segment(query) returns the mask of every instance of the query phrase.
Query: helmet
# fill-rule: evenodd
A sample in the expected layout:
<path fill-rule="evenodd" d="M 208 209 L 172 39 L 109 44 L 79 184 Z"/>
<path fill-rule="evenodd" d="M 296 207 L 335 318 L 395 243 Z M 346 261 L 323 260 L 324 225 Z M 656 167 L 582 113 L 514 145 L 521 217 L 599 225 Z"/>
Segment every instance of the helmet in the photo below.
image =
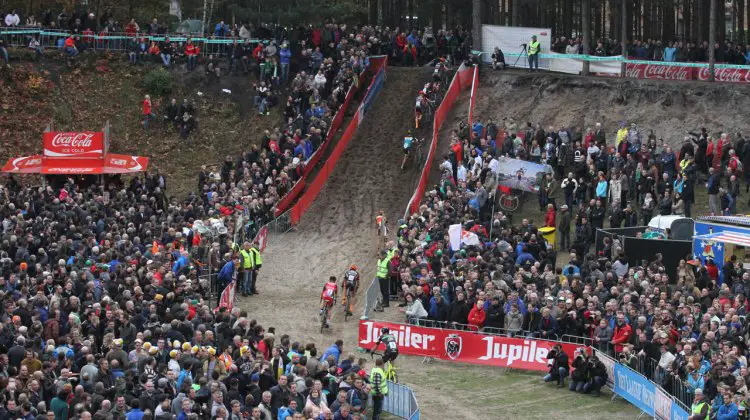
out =
<path fill-rule="evenodd" d="M 381 334 L 388 334 L 389 332 L 389 328 L 385 327 L 381 329 Z"/>
<path fill-rule="evenodd" d="M 353 263 L 350 267 L 351 270 L 357 271 L 358 269 L 358 267 L 354 264 Z"/>

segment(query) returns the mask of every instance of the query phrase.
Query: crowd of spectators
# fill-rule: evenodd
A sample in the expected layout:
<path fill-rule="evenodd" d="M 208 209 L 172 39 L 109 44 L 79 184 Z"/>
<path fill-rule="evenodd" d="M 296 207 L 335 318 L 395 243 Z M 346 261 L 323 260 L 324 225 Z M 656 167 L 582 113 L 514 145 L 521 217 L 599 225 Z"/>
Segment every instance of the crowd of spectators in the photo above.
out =
<path fill-rule="evenodd" d="M 746 412 L 748 333 L 745 317 L 749 305 L 750 273 L 737 263 L 729 264 L 722 284 L 716 270 L 690 255 L 678 264 L 676 278 L 670 278 L 660 256 L 632 266 L 620 245 L 609 243 L 608 251 L 593 248 L 593 230 L 608 218 L 611 226 L 639 226 L 648 221 L 654 209 L 663 214 L 688 212 L 695 189 L 707 184 L 709 197 L 736 194 L 748 145 L 739 135 L 733 143 L 725 133 L 712 135 L 704 129 L 687 137 L 676 159 L 676 153 L 651 133 L 645 134 L 633 123 L 609 134 L 599 125 L 585 130 L 520 126 L 510 118 L 497 125 L 492 120 L 461 123 L 452 133 L 451 149 L 441 165 L 442 179 L 427 192 L 418 211 L 399 223 L 398 242 L 392 256 L 388 253 L 388 272 L 379 279 L 390 284 L 385 289 L 402 296 L 408 321 L 430 326 L 436 325 L 526 337 L 559 339 L 566 335 L 587 338 L 590 344 L 647 375 L 689 405 L 699 393 L 714 413 Z M 502 169 L 497 160 L 503 155 L 547 164 L 554 170 L 541 181 L 539 199 L 541 213 L 538 222 L 529 217 L 513 221 L 513 214 L 493 210 L 497 183 L 492 173 Z M 558 354 L 565 363 L 559 363 L 552 352 L 553 366 L 565 367 L 562 378 L 555 367 L 546 379 L 561 383 L 570 374 L 572 391 L 597 393 L 607 377 L 599 361 L 588 353 Z M 451 250 L 448 227 L 459 222 L 467 233 L 463 237 L 476 235 L 478 244 Z M 538 229 L 543 226 L 557 227 L 557 243 L 549 243 Z M 573 229 L 574 242 L 567 238 Z"/>
<path fill-rule="evenodd" d="M 693 41 L 683 40 L 665 41 L 654 39 L 637 39 L 627 43 L 627 56 L 633 59 L 672 62 L 708 62 L 709 46 L 708 41 Z M 750 44 L 744 46 L 740 43 L 729 40 L 723 42 L 715 42 L 714 53 L 715 62 L 742 65 L 750 64 Z M 622 44 L 618 41 L 607 39 L 600 39 L 589 47 L 590 55 L 601 56 L 616 56 L 622 54 Z M 574 54 L 583 54 L 583 43 L 581 38 L 567 38 L 563 36 L 554 39 L 552 46 L 552 50 L 557 53 Z"/>

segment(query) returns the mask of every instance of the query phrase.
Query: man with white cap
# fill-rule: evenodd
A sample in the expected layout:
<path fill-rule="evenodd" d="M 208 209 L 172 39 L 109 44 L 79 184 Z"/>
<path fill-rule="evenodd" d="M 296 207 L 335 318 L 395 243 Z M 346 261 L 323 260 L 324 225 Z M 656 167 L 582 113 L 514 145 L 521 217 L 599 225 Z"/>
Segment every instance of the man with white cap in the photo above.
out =
<path fill-rule="evenodd" d="M 691 407 L 691 414 L 688 419 L 691 420 L 707 420 L 710 406 L 704 399 L 703 390 L 700 388 L 696 388 L 694 392 L 695 399 Z"/>

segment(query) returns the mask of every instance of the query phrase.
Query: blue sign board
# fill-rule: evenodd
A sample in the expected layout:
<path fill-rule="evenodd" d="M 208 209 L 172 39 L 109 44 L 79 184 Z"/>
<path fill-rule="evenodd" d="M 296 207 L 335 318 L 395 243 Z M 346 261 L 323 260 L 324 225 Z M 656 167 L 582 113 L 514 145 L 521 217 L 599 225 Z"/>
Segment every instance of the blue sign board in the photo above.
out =
<path fill-rule="evenodd" d="M 614 392 L 622 397 L 650 416 L 654 416 L 655 397 L 656 389 L 655 384 L 633 370 L 618 363 L 615 366 L 615 371 Z"/>

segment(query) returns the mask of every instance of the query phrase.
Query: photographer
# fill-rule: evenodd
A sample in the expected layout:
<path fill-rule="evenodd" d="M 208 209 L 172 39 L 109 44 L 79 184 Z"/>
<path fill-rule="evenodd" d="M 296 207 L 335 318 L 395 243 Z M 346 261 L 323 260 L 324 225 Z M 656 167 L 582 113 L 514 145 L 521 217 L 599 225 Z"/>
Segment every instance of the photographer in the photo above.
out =
<path fill-rule="evenodd" d="M 561 389 L 564 385 L 564 380 L 568 373 L 569 365 L 569 359 L 567 354 L 563 350 L 561 345 L 557 344 L 550 350 L 547 356 L 549 368 L 549 373 L 543 377 L 544 382 L 550 382 L 554 380 L 557 381 L 557 387 Z"/>
<path fill-rule="evenodd" d="M 608 376 L 606 368 L 596 355 L 594 355 L 588 359 L 587 364 L 588 382 L 584 385 L 583 392 L 587 393 L 591 392 L 595 396 L 601 396 L 600 389 L 606 383 Z"/>
<path fill-rule="evenodd" d="M 575 358 L 571 366 L 573 370 L 571 373 L 571 381 L 569 385 L 569 391 L 583 392 L 584 387 L 587 383 L 589 375 L 588 373 L 589 367 L 589 361 L 584 348 L 580 348 L 575 351 Z"/>
<path fill-rule="evenodd" d="M 538 71 L 539 57 L 541 50 L 541 46 L 537 39 L 536 35 L 531 36 L 531 41 L 528 45 L 528 53 L 529 69 L 533 71 Z"/>
<path fill-rule="evenodd" d="M 618 361 L 622 364 L 627 366 L 637 371 L 637 356 L 631 352 L 631 348 L 632 350 L 632 345 L 628 344 L 623 346 L 622 351 L 618 356 Z"/>
<path fill-rule="evenodd" d="M 499 68 L 503 70 L 506 68 L 506 65 L 503 53 L 499 47 L 495 47 L 491 57 L 492 63 L 492 68 L 496 70 Z"/>

